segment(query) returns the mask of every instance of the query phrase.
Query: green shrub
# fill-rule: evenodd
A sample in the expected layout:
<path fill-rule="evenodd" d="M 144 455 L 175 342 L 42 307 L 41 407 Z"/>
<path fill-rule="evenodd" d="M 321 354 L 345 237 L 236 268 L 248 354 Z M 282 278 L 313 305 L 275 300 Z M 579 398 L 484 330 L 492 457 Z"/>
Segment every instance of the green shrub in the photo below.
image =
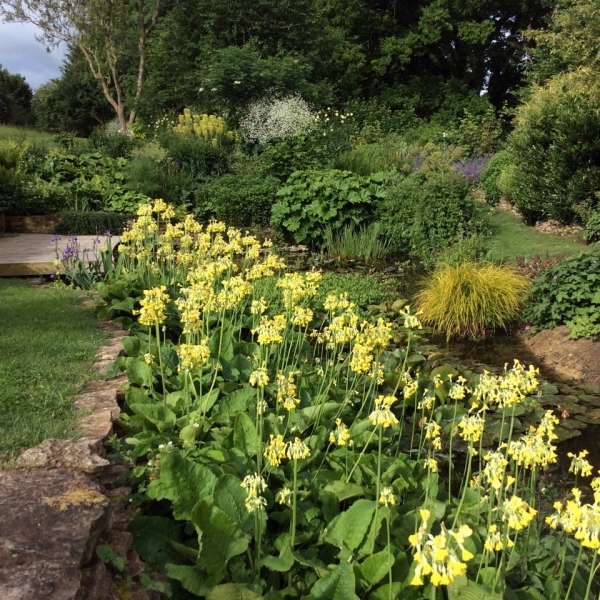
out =
<path fill-rule="evenodd" d="M 278 202 L 273 206 L 271 224 L 283 236 L 293 238 L 295 242 L 317 245 L 322 241 L 324 231 L 328 226 L 337 231 L 349 224 L 361 225 L 371 219 L 377 203 L 386 197 L 383 174 L 375 174 L 369 177 L 361 177 L 350 172 L 332 169 L 321 171 L 300 171 L 292 174 L 284 187 L 277 192 Z"/>
<path fill-rule="evenodd" d="M 388 190 L 387 198 L 378 207 L 377 218 L 384 225 L 385 233 L 389 238 L 395 250 L 417 256 L 427 264 L 431 264 L 437 254 L 449 246 L 458 238 L 467 234 L 474 228 L 475 206 L 471 194 L 471 186 L 466 178 L 453 172 L 431 172 L 427 174 L 420 172 L 416 172 L 405 178 L 397 178 L 394 184 Z"/>
<path fill-rule="evenodd" d="M 572 338 L 584 336 L 593 337 L 600 334 L 600 247 L 594 247 L 591 251 L 581 253 L 549 268 L 535 278 L 530 300 L 524 311 L 524 320 L 534 327 L 548 329 L 564 324 L 569 327 Z"/>
<path fill-rule="evenodd" d="M 136 138 L 116 132 L 112 128 L 105 125 L 95 128 L 89 138 L 89 150 L 100 152 L 107 157 L 115 159 L 120 158 L 130 158 L 132 153 L 140 144 L 140 140 Z"/>
<path fill-rule="evenodd" d="M 160 144 L 166 149 L 168 157 L 178 168 L 183 168 L 190 172 L 199 181 L 205 181 L 212 177 L 223 174 L 227 171 L 229 155 L 228 147 L 213 144 L 202 136 L 181 135 L 171 132 L 163 132 L 159 138 Z"/>
<path fill-rule="evenodd" d="M 584 233 L 584 237 L 585 241 L 589 244 L 600 242 L 600 210 L 596 210 L 588 220 L 587 220 Z"/>
<path fill-rule="evenodd" d="M 275 202 L 277 192 L 280 187 L 280 182 L 272 176 L 263 176 L 258 173 L 230 174 L 218 178 L 200 187 L 196 195 L 196 213 L 203 221 L 213 215 L 219 220 L 234 226 L 264 226 L 269 224 L 272 208 Z"/>
<path fill-rule="evenodd" d="M 55 233 L 63 235 L 100 235 L 109 232 L 113 235 L 120 235 L 127 226 L 128 222 L 132 217 L 128 215 L 98 211 L 96 212 L 76 212 L 74 211 L 61 213 L 61 219 Z"/>
<path fill-rule="evenodd" d="M 390 137 L 380 143 L 366 144 L 357 147 L 342 154 L 335 160 L 334 165 L 336 169 L 351 171 L 360 175 L 366 176 L 379 172 L 395 170 L 400 172 L 409 173 L 412 169 L 416 152 L 415 148 L 410 146 L 402 139 Z"/>
<path fill-rule="evenodd" d="M 555 219 L 563 223 L 569 223 L 575 220 L 585 221 L 598 202 L 595 192 L 600 188 L 600 165 L 598 161 L 600 154 L 600 84 L 595 76 L 586 69 L 555 77 L 543 87 L 534 87 L 530 100 L 519 108 L 515 120 L 515 128 L 510 137 L 511 152 L 516 169 L 514 176 L 514 188 L 511 199 L 528 221 Z"/>
<path fill-rule="evenodd" d="M 507 150 L 502 150 L 494 155 L 483 170 L 479 178 L 479 184 L 485 193 L 486 200 L 489 204 L 493 205 L 497 204 L 504 192 L 499 184 L 499 179 L 507 168 L 512 165 L 513 160 L 511 155 Z"/>
<path fill-rule="evenodd" d="M 443 332 L 448 340 L 453 337 L 466 337 L 476 339 L 481 339 L 493 333 L 497 327 L 505 328 L 519 317 L 527 293 L 530 287 L 530 280 L 507 267 L 470 262 L 460 264 L 444 265 L 435 270 L 427 279 L 424 288 L 416 295 L 417 305 L 422 312 L 422 321 L 433 326 L 435 330 Z"/>

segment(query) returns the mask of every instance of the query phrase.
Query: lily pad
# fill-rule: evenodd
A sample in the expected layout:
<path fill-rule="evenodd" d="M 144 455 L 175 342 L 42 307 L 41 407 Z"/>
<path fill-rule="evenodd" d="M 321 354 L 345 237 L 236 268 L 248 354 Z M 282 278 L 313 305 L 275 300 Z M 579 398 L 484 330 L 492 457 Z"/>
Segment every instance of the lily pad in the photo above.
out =
<path fill-rule="evenodd" d="M 600 394 L 600 385 L 594 384 L 582 384 L 578 387 L 588 394 Z"/>
<path fill-rule="evenodd" d="M 587 405 L 595 406 L 596 407 L 600 407 L 600 395 L 597 395 L 586 394 L 579 396 L 579 401 Z"/>
<path fill-rule="evenodd" d="M 570 430 L 576 429 L 577 430 L 582 430 L 587 428 L 587 424 L 580 420 L 574 419 L 565 419 L 561 421 L 560 426 L 566 428 Z"/>
<path fill-rule="evenodd" d="M 580 436 L 582 431 L 575 429 L 570 430 L 563 428 L 559 428 L 554 431 L 558 437 L 559 441 L 565 441 L 574 437 Z"/>
<path fill-rule="evenodd" d="M 557 395 L 559 392 L 557 387 L 547 382 L 545 382 L 539 385 L 539 391 L 545 396 Z"/>

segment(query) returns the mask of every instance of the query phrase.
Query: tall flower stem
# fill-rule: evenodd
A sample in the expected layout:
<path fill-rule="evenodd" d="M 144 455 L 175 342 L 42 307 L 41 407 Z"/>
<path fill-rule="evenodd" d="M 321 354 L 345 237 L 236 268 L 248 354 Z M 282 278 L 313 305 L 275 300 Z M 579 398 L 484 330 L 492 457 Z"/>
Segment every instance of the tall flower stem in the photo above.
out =
<path fill-rule="evenodd" d="M 565 598 L 565 600 L 569 599 L 570 595 L 578 569 L 583 550 L 583 547 L 580 543 L 580 547 L 576 561 L 567 591 Z"/>
<path fill-rule="evenodd" d="M 161 378 L 163 393 L 163 405 L 166 410 L 166 390 L 163 364 L 161 351 L 160 334 L 160 330 L 157 322 L 155 326 L 156 332 L 156 336 L 158 349 L 159 367 L 160 365 Z"/>
<path fill-rule="evenodd" d="M 378 453 L 377 470 L 376 491 L 375 502 L 376 502 L 374 518 L 373 529 L 372 548 L 372 552 L 374 552 L 377 533 L 377 525 L 379 502 L 380 495 L 381 477 L 381 464 L 382 446 L 383 430 L 383 426 L 379 425 L 379 430 Z"/>
<path fill-rule="evenodd" d="M 290 543 L 292 554 L 293 554 L 295 546 L 295 542 L 297 510 L 297 459 L 293 459 L 293 495 L 292 512 L 291 535 Z M 292 585 L 292 573 L 290 569 L 288 580 L 288 585 L 291 589 Z"/>

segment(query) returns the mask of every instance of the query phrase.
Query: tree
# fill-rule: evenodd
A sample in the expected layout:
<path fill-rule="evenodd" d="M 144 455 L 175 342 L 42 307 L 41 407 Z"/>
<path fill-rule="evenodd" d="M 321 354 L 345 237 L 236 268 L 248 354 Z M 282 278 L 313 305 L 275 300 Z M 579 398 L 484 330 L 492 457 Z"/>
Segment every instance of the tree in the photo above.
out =
<path fill-rule="evenodd" d="M 84 56 L 95 79 L 100 82 L 105 97 L 116 113 L 121 130 L 125 132 L 135 120 L 137 101 L 141 95 L 146 74 L 146 48 L 148 37 L 157 23 L 161 6 L 161 0 L 5 0 L 0 2 L 0 16 L 8 21 L 27 22 L 35 24 L 42 30 L 38 40 L 52 48 L 62 42 L 78 48 Z M 133 59 L 137 64 L 137 77 L 131 93 L 126 95 L 124 80 L 128 62 Z"/>
<path fill-rule="evenodd" d="M 8 124 L 23 125 L 28 124 L 31 119 L 31 109 L 32 91 L 23 76 L 16 74 L 11 74 L 0 65 L 0 123 Z"/>
<path fill-rule="evenodd" d="M 104 96 L 99 83 L 93 76 L 81 51 L 74 47 L 69 50 L 61 69 L 62 76 L 41 86 L 35 91 L 32 104 L 37 126 L 47 131 L 68 132 L 84 137 L 89 136 L 95 127 L 109 121 L 114 116 L 114 112 Z"/>

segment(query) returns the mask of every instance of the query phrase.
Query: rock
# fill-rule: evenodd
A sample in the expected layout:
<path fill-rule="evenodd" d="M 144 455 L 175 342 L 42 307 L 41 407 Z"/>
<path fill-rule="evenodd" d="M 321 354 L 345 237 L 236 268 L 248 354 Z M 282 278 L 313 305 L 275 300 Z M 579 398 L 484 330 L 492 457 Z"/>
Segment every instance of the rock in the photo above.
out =
<path fill-rule="evenodd" d="M 111 410 L 103 410 L 105 411 L 96 412 L 80 419 L 78 425 L 79 430 L 83 438 L 102 441 L 108 438 L 113 433 L 113 419 Z"/>
<path fill-rule="evenodd" d="M 0 599 L 5 600 L 75 600 L 81 585 L 80 568 L 90 560 L 98 537 L 106 526 L 108 501 L 100 492 L 100 487 L 82 473 L 59 469 L 48 471 L 7 470 L 0 472 Z"/>
<path fill-rule="evenodd" d="M 109 461 L 101 457 L 97 453 L 102 451 L 102 445 L 100 440 L 92 440 L 84 438 L 79 440 L 62 440 L 52 439 L 46 440 L 36 447 L 25 451 L 17 460 L 17 466 L 29 468 L 48 469 L 71 469 L 75 471 L 91 474 L 96 474 L 101 472 L 110 465 Z"/>
<path fill-rule="evenodd" d="M 105 564 L 98 559 L 93 562 L 91 566 L 86 568 L 82 571 L 81 586 L 78 595 L 78 600 L 117 600 L 116 596 L 112 594 L 113 582 L 111 574 Z"/>

